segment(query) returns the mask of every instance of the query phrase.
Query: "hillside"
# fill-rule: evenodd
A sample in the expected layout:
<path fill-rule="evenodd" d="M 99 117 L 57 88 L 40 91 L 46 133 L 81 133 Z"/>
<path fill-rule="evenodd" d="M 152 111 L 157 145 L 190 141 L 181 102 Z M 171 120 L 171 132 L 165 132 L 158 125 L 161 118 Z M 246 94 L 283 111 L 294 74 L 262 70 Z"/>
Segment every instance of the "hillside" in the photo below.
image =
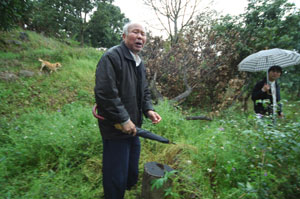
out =
<path fill-rule="evenodd" d="M 94 74 L 96 65 L 102 53 L 91 48 L 80 48 L 75 44 L 67 41 L 61 42 L 54 39 L 48 38 L 33 32 L 16 30 L 11 32 L 6 33 L 2 32 L 0 39 L 0 67 L 1 91 L 0 100 L 8 103 L 1 103 L 0 111 L 2 115 L 17 115 L 21 112 L 23 113 L 29 111 L 33 107 L 45 110 L 58 110 L 65 104 L 77 101 L 91 105 L 93 101 Z M 38 61 L 39 57 L 52 63 L 59 62 L 63 65 L 57 71 L 57 73 L 50 74 L 48 70 L 39 71 L 42 63 Z"/>
<path fill-rule="evenodd" d="M 80 48 L 75 41 L 60 41 L 27 31 L 15 30 L 7 33 L 0 32 L 0 174 L 0 198 L 18 199 L 22 198 L 39 199 L 43 198 L 64 199 L 90 199 L 103 197 L 101 165 L 102 142 L 96 119 L 90 114 L 94 101 L 93 91 L 95 69 L 102 52 L 91 48 Z M 188 115 L 204 115 L 203 110 L 187 107 L 173 106 L 166 100 L 157 104 L 155 108 L 163 118 L 161 123 L 153 126 L 147 119 L 143 128 L 163 136 L 176 143 L 175 145 L 163 144 L 141 138 L 142 147 L 140 163 L 140 173 L 138 185 L 126 194 L 125 199 L 135 199 L 140 198 L 142 187 L 143 167 L 145 163 L 154 161 L 171 166 L 176 172 L 168 173 L 161 179 L 153 182 L 154 191 L 169 180 L 172 184 L 165 192 L 166 198 L 177 199 L 193 198 L 198 199 L 258 199 L 298 199 L 300 195 L 300 140 L 299 101 L 284 101 L 285 118 L 277 121 L 275 126 L 270 119 L 259 120 L 251 113 L 243 113 L 233 107 L 211 121 L 190 121 L 183 119 Z M 47 70 L 40 71 L 41 65 L 39 58 L 55 63 L 60 62 L 62 67 L 52 74 Z"/>

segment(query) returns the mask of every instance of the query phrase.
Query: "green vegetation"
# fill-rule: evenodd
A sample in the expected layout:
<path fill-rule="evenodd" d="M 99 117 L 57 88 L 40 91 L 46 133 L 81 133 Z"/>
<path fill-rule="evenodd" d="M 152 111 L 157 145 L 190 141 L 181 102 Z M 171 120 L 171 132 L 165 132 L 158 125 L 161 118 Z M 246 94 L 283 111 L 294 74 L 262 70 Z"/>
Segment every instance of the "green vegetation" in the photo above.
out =
<path fill-rule="evenodd" d="M 87 45 L 95 47 L 110 47 L 116 45 L 120 42 L 121 34 L 124 23 L 129 21 L 121 11 L 120 8 L 112 4 L 114 0 L 85 0 L 75 1 L 53 0 L 27 0 L 25 1 L 12 0 L 8 1 L 0 1 L 0 31 L 6 31 L 18 27 L 24 28 L 50 36 L 62 39 L 73 39 L 80 43 L 82 46 Z"/>
<path fill-rule="evenodd" d="M 93 90 L 96 65 L 102 53 L 93 49 L 67 45 L 28 31 L 29 41 L 16 42 L 0 47 L 0 75 L 9 73 L 18 76 L 13 80 L 0 80 L 0 108 L 1 112 L 0 123 L 0 198 L 31 198 L 35 199 L 46 198 L 84 199 L 98 198 L 103 195 L 101 176 L 101 159 L 102 143 L 96 120 L 90 112 L 94 102 Z M 300 197 L 300 157 L 300 123 L 299 119 L 300 101 L 285 101 L 284 103 L 285 119 L 278 120 L 276 126 L 255 119 L 252 113 L 241 113 L 233 107 L 211 121 L 190 121 L 183 119 L 188 115 L 206 114 L 198 110 L 171 106 L 167 101 L 160 102 L 155 108 L 163 118 L 162 122 L 154 127 L 147 119 L 144 128 L 175 141 L 176 145 L 167 145 L 143 139 L 140 166 L 140 179 L 137 187 L 126 194 L 126 199 L 135 199 L 141 192 L 143 165 L 150 161 L 156 161 L 176 169 L 177 173 L 168 173 L 164 179 L 155 183 L 153 187 L 158 187 L 169 178 L 174 185 L 165 191 L 169 198 L 202 198 L 211 199 L 220 198 L 275 199 L 282 198 L 295 199 Z M 52 62 L 61 62 L 63 67 L 50 75 L 47 71 L 39 72 L 40 66 L 39 57 Z M 18 40 L 19 31 L 2 34 L 1 41 Z M 20 75 L 21 70 L 31 71 L 35 74 L 29 77 Z"/>

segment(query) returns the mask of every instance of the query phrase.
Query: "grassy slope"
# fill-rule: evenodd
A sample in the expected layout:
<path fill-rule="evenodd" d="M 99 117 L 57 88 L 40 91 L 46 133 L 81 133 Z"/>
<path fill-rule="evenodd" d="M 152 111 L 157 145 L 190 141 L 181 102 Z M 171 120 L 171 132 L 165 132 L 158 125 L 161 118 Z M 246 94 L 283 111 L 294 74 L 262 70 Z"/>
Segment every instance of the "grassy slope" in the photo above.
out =
<path fill-rule="evenodd" d="M 96 65 L 101 53 L 93 49 L 73 47 L 52 39 L 44 37 L 32 32 L 26 32 L 29 36 L 29 41 L 23 41 L 20 45 L 9 44 L 0 46 L 0 56 L 1 60 L 0 69 L 1 72 L 11 72 L 18 75 L 21 70 L 29 70 L 36 74 L 32 77 L 20 77 L 17 81 L 1 82 L 1 89 L 0 100 L 8 103 L 1 103 L 1 114 L 7 115 L 9 114 L 16 115 L 22 112 L 38 107 L 45 110 L 52 110 L 59 109 L 65 104 L 79 100 L 80 102 L 92 104 L 92 100 L 94 80 L 94 73 Z M 63 66 L 56 74 L 50 75 L 46 71 L 42 73 L 39 72 L 40 66 L 39 58 L 53 62 L 61 62 Z M 19 32 L 15 31 L 6 34 L 2 33 L 5 39 L 2 39 L 8 43 L 13 40 L 19 41 Z"/>
<path fill-rule="evenodd" d="M 0 41 L 0 72 L 11 72 L 18 75 L 20 70 L 29 70 L 35 72 L 34 77 L 21 77 L 17 80 L 8 82 L 0 80 L 0 109 L 1 113 L 0 152 L 0 188 L 0 198 L 96 198 L 102 196 L 101 177 L 101 140 L 96 122 L 91 113 L 91 108 L 94 102 L 93 97 L 94 75 L 96 65 L 101 53 L 92 49 L 80 48 L 75 45 L 67 45 L 52 39 L 27 31 L 30 40 L 17 45 L 12 44 L 4 46 Z M 184 121 L 184 114 L 191 112 L 172 108 L 166 101 L 156 106 L 156 110 L 162 115 L 163 120 L 158 126 L 153 126 L 147 120 L 144 127 L 174 141 L 178 145 L 166 145 L 142 139 L 142 145 L 140 169 L 142 174 L 144 163 L 151 161 L 155 161 L 169 165 L 179 171 L 178 175 L 173 176 L 173 186 L 168 193 L 171 198 L 259 198 L 284 198 L 288 193 L 283 194 L 284 190 L 292 192 L 295 197 L 299 194 L 299 179 L 294 178 L 299 170 L 299 161 L 296 161 L 300 150 L 298 133 L 300 128 L 299 117 L 299 102 L 291 103 L 286 102 L 286 116 L 288 120 L 278 121 L 278 126 L 275 130 L 263 124 L 256 123 L 254 117 L 237 113 L 230 109 L 221 118 L 215 118 L 214 122 L 200 121 Z M 51 75 L 44 73 L 39 74 L 40 63 L 36 60 L 40 58 L 53 62 L 60 61 L 63 66 L 58 72 Z M 14 31 L 6 34 L 1 33 L 1 40 L 19 40 L 19 31 Z M 141 174 L 138 186 L 126 194 L 126 199 L 134 198 L 141 193 Z"/>
<path fill-rule="evenodd" d="M 87 161 L 87 153 L 91 150 L 95 156 L 99 154 L 101 140 L 97 129 L 96 122 L 92 116 L 90 111 L 94 102 L 93 93 L 95 67 L 102 53 L 90 48 L 80 48 L 75 44 L 70 46 L 56 40 L 32 32 L 26 31 L 29 37 L 29 41 L 22 41 L 18 38 L 21 33 L 18 30 L 6 33 L 1 32 L 0 53 L 0 73 L 12 73 L 20 77 L 14 81 L 6 81 L 0 80 L 0 90 L 1 132 L 0 137 L 1 147 L 1 181 L 6 189 L 0 190 L 0 195 L 9 198 L 46 198 L 51 196 L 55 198 L 77 198 L 78 192 L 85 195 L 84 186 L 79 189 L 80 184 L 71 186 L 74 182 L 82 180 L 86 175 L 75 175 L 81 171 L 81 166 L 75 169 L 70 164 L 76 165 L 78 161 Z M 46 71 L 41 73 L 38 58 L 54 62 L 61 62 L 63 66 L 57 73 L 50 74 Z M 19 76 L 20 70 L 26 70 L 34 72 L 34 76 L 30 77 Z M 74 176 L 69 178 L 64 175 L 71 171 Z M 80 152 L 76 150 L 88 147 L 86 151 Z M 80 191 L 72 191 L 76 188 Z M 93 147 L 97 147 L 96 151 Z M 54 195 L 61 195 L 60 197 Z"/>

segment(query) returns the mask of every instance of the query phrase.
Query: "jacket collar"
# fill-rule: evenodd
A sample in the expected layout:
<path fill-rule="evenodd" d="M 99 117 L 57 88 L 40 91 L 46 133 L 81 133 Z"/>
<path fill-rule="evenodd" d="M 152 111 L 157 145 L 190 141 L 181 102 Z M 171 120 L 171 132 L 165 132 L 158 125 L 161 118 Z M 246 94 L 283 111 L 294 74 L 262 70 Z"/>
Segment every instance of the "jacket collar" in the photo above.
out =
<path fill-rule="evenodd" d="M 125 58 L 130 60 L 134 61 L 134 59 L 130 53 L 130 52 L 127 46 L 126 46 L 124 41 L 122 41 L 121 44 L 122 52 L 123 50 Z"/>

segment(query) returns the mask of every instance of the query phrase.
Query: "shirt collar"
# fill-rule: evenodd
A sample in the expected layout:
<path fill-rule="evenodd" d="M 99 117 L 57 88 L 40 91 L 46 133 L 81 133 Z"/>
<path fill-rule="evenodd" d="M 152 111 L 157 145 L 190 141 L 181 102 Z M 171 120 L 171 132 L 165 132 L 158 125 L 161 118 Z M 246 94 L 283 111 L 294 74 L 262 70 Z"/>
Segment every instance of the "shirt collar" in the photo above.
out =
<path fill-rule="evenodd" d="M 131 51 L 129 50 L 130 53 L 134 59 L 136 63 L 136 66 L 139 66 L 141 62 L 141 60 L 139 56 L 140 55 L 135 54 Z"/>

